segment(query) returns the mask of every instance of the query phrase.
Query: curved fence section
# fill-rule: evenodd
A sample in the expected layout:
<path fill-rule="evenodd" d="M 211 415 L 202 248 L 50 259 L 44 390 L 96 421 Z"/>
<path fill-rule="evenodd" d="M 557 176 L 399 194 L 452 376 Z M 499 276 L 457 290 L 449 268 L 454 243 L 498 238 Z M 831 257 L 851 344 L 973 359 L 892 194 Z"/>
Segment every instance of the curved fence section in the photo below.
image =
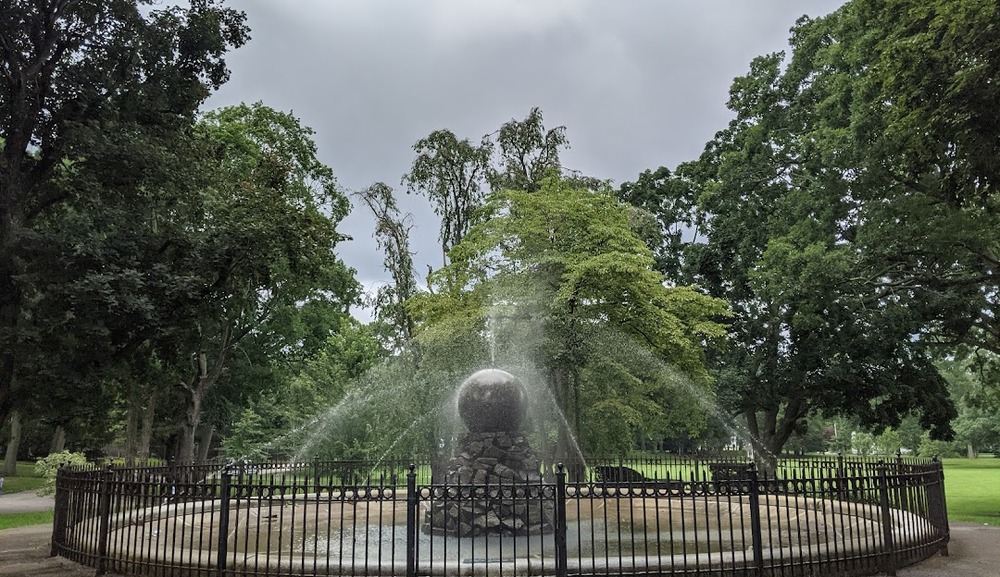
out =
<path fill-rule="evenodd" d="M 657 575 L 868 575 L 888 572 L 948 549 L 948 528 L 941 463 L 907 459 L 884 462 L 846 458 L 780 460 L 766 473 L 747 463 L 722 459 L 652 458 L 644 459 L 590 459 L 587 464 L 543 468 L 531 482 L 495 477 L 481 483 L 443 483 L 429 463 L 383 462 L 376 466 L 356 461 L 61 470 L 58 476 L 52 552 L 104 572 L 134 575 Z"/>

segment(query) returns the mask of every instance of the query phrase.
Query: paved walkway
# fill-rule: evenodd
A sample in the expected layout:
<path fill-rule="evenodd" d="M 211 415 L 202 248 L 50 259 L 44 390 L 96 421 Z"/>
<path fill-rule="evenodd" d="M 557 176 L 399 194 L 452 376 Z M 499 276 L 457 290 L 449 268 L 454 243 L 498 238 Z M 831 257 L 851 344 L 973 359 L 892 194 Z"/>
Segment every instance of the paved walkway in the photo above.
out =
<path fill-rule="evenodd" d="M 916 565 L 897 571 L 898 577 L 1000 577 L 1000 528 L 967 523 L 951 523 L 950 556 L 935 556 Z M 93 577 L 94 571 L 58 557 L 49 557 L 51 530 L 49 524 L 9 529 L 0 531 L 0 576 L 35 577 Z M 0 495 L 0 514 L 17 512 L 44 511 L 53 507 L 53 497 L 38 497 L 32 491 Z"/>
<path fill-rule="evenodd" d="M 898 577 L 1000 577 L 1000 527 L 966 523 L 952 522 L 950 526 L 951 538 L 949 545 L 949 556 L 934 556 L 918 564 L 898 571 Z"/>
<path fill-rule="evenodd" d="M 44 511 L 53 509 L 54 505 L 54 498 L 52 495 L 46 496 L 39 496 L 33 491 L 23 491 L 15 493 L 5 493 L 0 496 L 0 514 Z"/>

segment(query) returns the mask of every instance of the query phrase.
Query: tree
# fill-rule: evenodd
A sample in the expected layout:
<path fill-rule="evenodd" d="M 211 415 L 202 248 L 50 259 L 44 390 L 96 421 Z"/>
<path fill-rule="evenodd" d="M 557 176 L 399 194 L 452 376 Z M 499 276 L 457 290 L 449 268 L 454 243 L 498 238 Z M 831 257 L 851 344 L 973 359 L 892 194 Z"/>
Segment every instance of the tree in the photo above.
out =
<path fill-rule="evenodd" d="M 654 171 L 647 170 L 641 173 L 636 181 L 623 183 L 618 192 L 619 199 L 649 213 L 655 221 L 655 226 L 642 228 L 643 238 L 653 251 L 657 269 L 670 278 L 680 278 L 685 246 L 698 243 L 701 223 L 697 222 L 698 215 L 694 190 L 682 179 L 674 177 L 669 168 L 661 167 Z"/>
<path fill-rule="evenodd" d="M 136 194 L 120 183 L 151 169 L 150 152 L 188 126 L 196 108 L 227 78 L 223 55 L 247 40 L 243 14 L 208 0 L 195 0 L 188 9 L 174 7 L 146 12 L 135 2 L 120 0 L 99 3 L 64 0 L 42 3 L 16 0 L 6 2 L 0 16 L 0 274 L 0 423 L 4 423 L 16 400 L 19 380 L 30 374 L 23 361 L 31 357 L 33 322 L 26 312 L 44 282 L 36 284 L 32 279 L 45 277 L 59 262 L 38 260 L 35 230 L 57 210 L 81 212 L 80 206 L 99 202 L 100 195 Z M 117 153 L 116 171 L 97 165 L 111 148 Z M 62 348 L 59 355 L 86 357 L 88 352 Z"/>
<path fill-rule="evenodd" d="M 357 194 L 375 215 L 376 221 L 375 236 L 377 245 L 385 254 L 384 266 L 392 278 L 392 284 L 381 287 L 375 297 L 375 317 L 392 328 L 391 347 L 396 350 L 401 350 L 412 337 L 414 330 L 414 322 L 404 303 L 416 294 L 418 289 L 414 271 L 412 254 L 409 247 L 410 215 L 400 216 L 391 188 L 383 183 L 376 183 Z"/>
<path fill-rule="evenodd" d="M 892 52 L 906 47 L 928 13 L 911 2 L 880 3 L 856 1 L 819 20 L 802 19 L 793 30 L 791 59 L 775 54 L 754 59 L 748 74 L 734 80 L 729 105 L 737 117 L 708 144 L 701 158 L 657 179 L 649 175 L 622 189 L 622 196 L 660 214 L 661 222 L 678 222 L 703 234 L 706 242 L 681 242 L 682 255 L 665 270 L 677 270 L 677 281 L 695 284 L 733 304 L 733 347 L 712 361 L 725 388 L 719 395 L 729 409 L 744 416 L 763 453 L 776 453 L 810 413 L 856 415 L 865 427 L 896 425 L 905 414 L 919 412 L 923 426 L 944 437 L 955 412 L 930 350 L 951 336 L 968 333 L 970 323 L 992 307 L 989 273 L 970 264 L 989 262 L 982 253 L 961 248 L 991 246 L 995 221 L 982 210 L 948 210 L 947 203 L 910 187 L 899 175 L 910 174 L 902 132 L 886 131 L 895 117 L 910 118 L 894 106 L 908 101 L 887 71 Z M 938 180 L 930 162 L 922 170 L 925 184 Z M 663 252 L 679 243 L 668 235 Z M 931 127 L 908 127 L 914 136 Z M 953 109 L 954 120 L 966 118 Z M 952 165 L 938 154 L 936 162 Z"/>
<path fill-rule="evenodd" d="M 195 258 L 183 260 L 202 288 L 203 298 L 181 314 L 188 324 L 164 344 L 175 360 L 188 359 L 190 366 L 181 381 L 188 400 L 179 460 L 194 460 L 194 435 L 201 422 L 202 403 L 222 378 L 234 347 L 248 339 L 255 339 L 264 359 L 302 348 L 303 344 L 324 342 L 324 337 L 310 339 L 297 321 L 311 311 L 326 307 L 334 316 L 348 314 L 349 306 L 358 299 L 358 288 L 351 271 L 335 256 L 334 247 L 342 238 L 335 226 L 347 213 L 348 201 L 336 186 L 331 170 L 316 159 L 316 148 L 309 129 L 292 116 L 258 104 L 229 107 L 205 115 L 197 129 L 213 154 L 210 161 L 212 183 L 174 221 Z M 329 315 L 320 315 L 324 325 L 330 328 Z"/>
<path fill-rule="evenodd" d="M 440 237 L 443 257 L 447 255 L 448 251 L 460 242 L 472 224 L 472 214 L 484 197 L 488 163 L 492 150 L 492 143 L 486 138 L 477 146 L 466 139 L 459 140 L 450 130 L 435 130 L 425 138 L 418 141 L 412 148 L 418 153 L 410 172 L 404 176 L 402 181 L 409 191 L 424 194 L 432 204 L 435 212 L 441 219 Z"/>
<path fill-rule="evenodd" d="M 951 395 L 958 405 L 958 416 L 953 422 L 957 441 L 965 445 L 967 458 L 977 458 L 982 449 L 1000 446 L 1000 420 L 991 408 L 983 403 L 981 374 L 978 370 L 976 357 L 975 358 L 946 359 L 939 362 L 943 373 L 947 378 Z"/>
<path fill-rule="evenodd" d="M 489 195 L 504 189 L 537 191 L 546 177 L 561 177 L 563 170 L 559 161 L 559 150 L 569 146 L 564 127 L 545 130 L 541 111 L 536 107 L 521 121 L 513 119 L 505 123 L 496 131 L 483 137 L 477 146 L 468 139 L 459 140 L 449 129 L 437 130 L 415 144 L 413 148 L 418 153 L 410 171 L 402 180 L 408 191 L 427 195 L 441 221 L 440 237 L 445 266 L 450 249 L 457 246 L 475 223 L 476 211 Z M 594 179 L 573 174 L 568 180 L 584 187 L 598 188 L 604 184 Z"/>
<path fill-rule="evenodd" d="M 997 188 L 1000 177 L 997 143 L 1000 129 L 994 106 L 1000 95 L 1000 44 L 994 31 L 999 9 L 995 3 L 978 0 L 922 2 L 898 0 L 886 3 L 856 2 L 837 15 L 841 37 L 861 37 L 872 46 L 871 54 L 851 53 L 845 59 L 855 73 L 848 118 L 860 183 L 857 196 L 864 201 L 871 223 L 862 239 L 872 256 L 872 267 L 881 266 L 885 273 L 872 282 L 876 290 L 912 293 L 925 303 L 925 314 L 932 319 L 927 331 L 947 347 L 958 345 L 1000 353 L 997 265 L 1000 254 L 996 231 L 1000 228 Z M 878 230 L 892 223 L 892 235 Z M 874 25 L 878 33 L 864 30 Z M 864 135 L 860 128 L 871 127 Z"/>
<path fill-rule="evenodd" d="M 229 458 L 291 458 L 300 446 L 308 442 L 302 434 L 317 434 L 323 425 L 319 423 L 324 411 L 342 401 L 350 388 L 350 384 L 364 375 L 378 363 L 384 352 L 371 325 L 361 325 L 351 317 L 341 317 L 321 347 L 310 357 L 295 365 L 296 372 L 292 374 L 284 373 L 269 387 L 258 387 L 246 402 L 242 402 L 222 442 L 223 453 Z M 298 455 L 302 458 L 310 455 Z"/>
<path fill-rule="evenodd" d="M 545 178 L 562 176 L 562 168 L 559 158 L 559 150 L 569 146 L 564 125 L 546 131 L 543 122 L 543 116 L 540 108 L 534 107 L 523 121 L 513 119 L 503 124 L 496 133 L 496 145 L 497 157 L 490 166 L 488 179 L 492 190 L 497 191 L 504 189 L 519 190 L 530 192 L 537 191 Z"/>
<path fill-rule="evenodd" d="M 515 366 L 545 384 L 540 395 L 552 395 L 568 426 L 561 428 L 555 455 L 573 460 L 572 439 L 585 437 L 595 449 L 623 448 L 633 444 L 637 431 L 666 428 L 669 423 L 695 425 L 697 409 L 679 405 L 669 397 L 705 394 L 704 348 L 720 337 L 723 331 L 717 320 L 726 314 L 722 303 L 683 287 L 667 288 L 654 268 L 651 253 L 630 228 L 629 210 L 606 191 L 580 190 L 558 179 L 548 179 L 534 192 L 507 190 L 493 193 L 485 207 L 485 216 L 450 253 L 451 264 L 432 275 L 439 290 L 413 299 L 419 338 L 461 342 L 482 341 L 496 366 Z M 694 382 L 694 392 L 668 389 Z"/>

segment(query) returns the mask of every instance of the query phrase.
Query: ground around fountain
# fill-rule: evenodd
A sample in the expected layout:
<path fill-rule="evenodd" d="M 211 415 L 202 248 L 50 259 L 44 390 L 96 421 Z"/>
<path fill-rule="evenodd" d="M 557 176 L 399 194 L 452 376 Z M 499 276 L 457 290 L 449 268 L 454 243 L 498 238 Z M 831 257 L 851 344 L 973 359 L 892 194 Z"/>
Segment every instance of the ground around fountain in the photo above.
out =
<path fill-rule="evenodd" d="M 896 571 L 899 577 L 997 577 L 1000 566 L 1000 527 L 984 526 L 979 524 L 952 522 L 951 529 L 950 556 L 944 557 L 936 555 L 914 566 Z M 35 577 L 93 577 L 94 570 L 58 557 L 49 557 L 51 525 L 35 525 L 4 530 L 0 531 L 0 576 Z M 0 514 L 52 509 L 53 504 L 52 497 L 39 497 L 29 492 L 0 495 Z"/>
<path fill-rule="evenodd" d="M 935 556 L 914 566 L 896 571 L 899 577 L 995 577 L 1000 566 L 1000 527 L 990 527 L 968 523 L 952 523 L 951 530 L 950 557 Z M 8 529 L 0 531 L 0 576 L 35 577 L 93 577 L 94 570 L 58 557 L 48 557 L 51 529 L 48 524 Z M 4 512 L 3 503 L 4 497 L 0 497 L 0 513 Z M 117 574 L 107 574 L 112 577 Z"/>

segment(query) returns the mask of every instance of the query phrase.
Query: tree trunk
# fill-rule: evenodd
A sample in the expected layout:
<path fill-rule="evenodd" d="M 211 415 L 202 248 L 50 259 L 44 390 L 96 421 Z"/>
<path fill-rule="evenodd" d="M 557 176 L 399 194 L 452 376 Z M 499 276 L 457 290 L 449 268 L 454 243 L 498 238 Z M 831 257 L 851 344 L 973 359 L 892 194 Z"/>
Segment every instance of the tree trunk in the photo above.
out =
<path fill-rule="evenodd" d="M 978 448 L 971 442 L 967 442 L 967 458 L 974 459 L 978 458 Z"/>
<path fill-rule="evenodd" d="M 201 421 L 201 406 L 206 395 L 218 381 L 225 367 L 229 347 L 233 344 L 231 331 L 228 325 L 223 325 L 219 337 L 219 347 L 216 357 L 211 366 L 209 366 L 207 353 L 203 350 L 191 356 L 191 366 L 193 373 L 190 379 L 186 382 L 181 381 L 181 386 L 189 392 L 186 413 L 186 419 L 182 427 L 182 442 L 178 457 L 180 464 L 193 464 L 195 457 L 195 436 Z"/>
<path fill-rule="evenodd" d="M 200 426 L 201 434 L 199 435 L 197 460 L 198 464 L 203 464 L 207 462 L 215 427 L 212 423 Z"/>
<path fill-rule="evenodd" d="M 751 438 L 749 440 L 754 449 L 754 460 L 759 467 L 766 471 L 773 471 L 777 463 L 777 459 L 787 442 L 794 432 L 796 422 L 808 412 L 808 405 L 799 398 L 792 398 L 783 408 L 775 407 L 757 411 L 749 410 L 744 412 Z"/>
<path fill-rule="evenodd" d="M 10 438 L 6 450 L 2 472 L 6 476 L 16 476 L 16 470 L 17 456 L 21 439 L 22 425 L 19 411 L 11 411 L 10 419 L 11 427 Z"/>
<path fill-rule="evenodd" d="M 200 423 L 201 415 L 202 393 L 198 390 L 191 390 L 188 402 L 185 421 L 182 426 L 180 443 L 177 460 L 178 464 L 183 465 L 190 465 L 194 463 L 195 455 L 195 443 L 196 431 Z"/>
<path fill-rule="evenodd" d="M 58 425 L 55 430 L 50 448 L 50 454 L 60 452 L 65 449 L 66 436 L 65 429 L 62 425 Z"/>
<path fill-rule="evenodd" d="M 554 455 L 556 462 L 565 462 L 568 456 L 568 423 L 565 417 L 567 405 L 566 392 L 561 372 L 558 368 L 554 368 L 550 371 L 549 384 L 556 401 L 556 410 L 561 414 L 557 419 L 557 426 L 556 445 Z"/>
<path fill-rule="evenodd" d="M 140 444 L 138 448 L 138 458 L 143 465 L 147 465 L 150 457 L 150 448 L 153 432 L 156 402 L 156 396 L 153 392 L 148 399 L 147 403 L 142 412 L 142 426 Z"/>
<path fill-rule="evenodd" d="M 6 255 L 10 250 L 15 225 L 7 220 L 13 220 L 13 215 L 8 219 L 0 219 L 0 332 L 12 333 L 17 328 L 21 304 L 21 291 L 14 279 L 15 270 Z M 9 417 L 13 418 L 14 406 L 14 386 L 16 367 L 16 354 L 8 348 L 0 352 L 0 428 L 4 425 Z M 9 185 L 8 181 L 0 185 L 0 190 Z"/>
<path fill-rule="evenodd" d="M 141 410 L 140 385 L 133 380 L 130 385 L 129 403 L 127 413 L 125 436 L 125 447 L 124 456 L 125 466 L 130 468 L 135 466 L 138 455 L 139 445 L 138 423 Z"/>

